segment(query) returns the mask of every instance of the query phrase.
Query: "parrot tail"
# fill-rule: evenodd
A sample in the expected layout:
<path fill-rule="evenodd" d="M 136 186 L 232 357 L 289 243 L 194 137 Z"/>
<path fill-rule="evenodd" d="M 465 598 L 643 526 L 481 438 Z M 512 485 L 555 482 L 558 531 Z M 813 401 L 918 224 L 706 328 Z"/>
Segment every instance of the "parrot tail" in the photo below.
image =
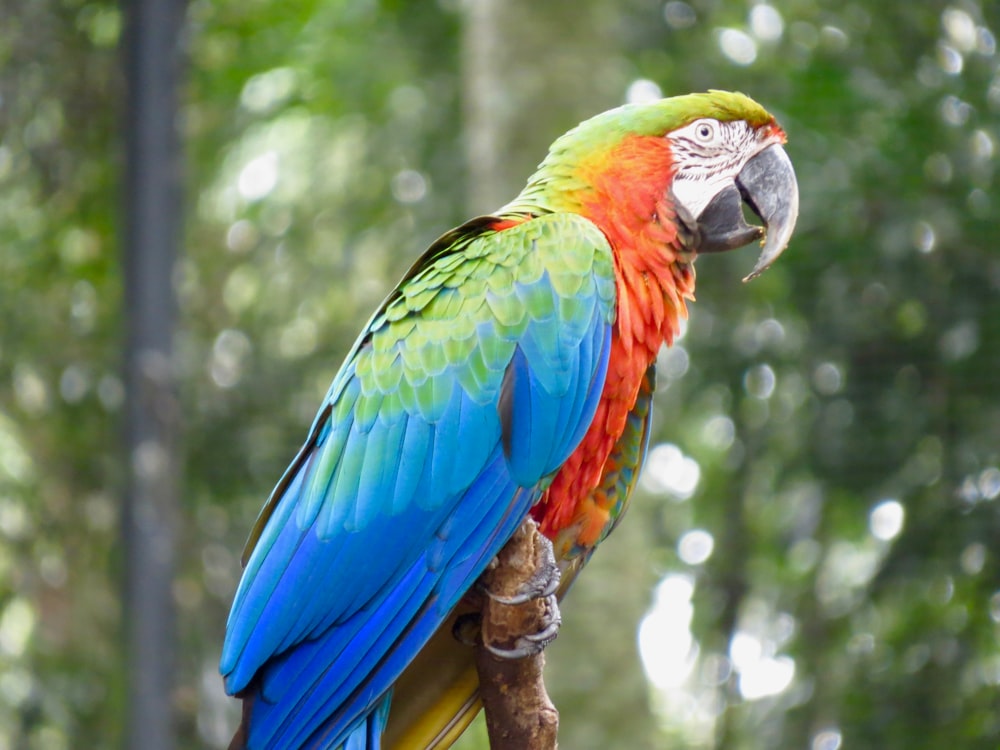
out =
<path fill-rule="evenodd" d="M 387 722 L 390 702 L 390 698 L 387 696 L 346 739 L 340 750 L 381 750 L 381 737 Z"/>
<path fill-rule="evenodd" d="M 381 750 L 381 737 L 387 723 L 391 695 L 386 695 L 384 699 L 348 735 L 336 750 Z M 242 716 L 240 724 L 229 745 L 228 750 L 254 750 L 248 743 L 248 733 L 252 715 L 253 695 L 242 699 Z M 317 745 L 312 750 L 326 750 L 326 747 Z"/>

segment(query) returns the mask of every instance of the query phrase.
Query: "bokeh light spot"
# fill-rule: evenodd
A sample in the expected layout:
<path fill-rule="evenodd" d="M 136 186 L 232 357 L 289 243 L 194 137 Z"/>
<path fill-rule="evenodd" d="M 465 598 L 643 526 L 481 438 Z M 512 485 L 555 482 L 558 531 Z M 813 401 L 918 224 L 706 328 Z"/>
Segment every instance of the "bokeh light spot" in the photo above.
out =
<path fill-rule="evenodd" d="M 700 467 L 695 460 L 686 456 L 675 444 L 659 444 L 650 450 L 643 475 L 643 483 L 649 491 L 656 493 L 667 493 L 679 500 L 686 500 L 693 494 L 700 479 Z"/>
<path fill-rule="evenodd" d="M 838 729 L 832 728 L 827 728 L 816 733 L 813 737 L 810 746 L 810 750 L 839 750 L 842 745 L 842 734 Z"/>
<path fill-rule="evenodd" d="M 0 652 L 10 657 L 18 657 L 23 654 L 34 631 L 37 618 L 35 611 L 31 604 L 27 599 L 20 597 L 11 598 L 0 616 Z"/>
<path fill-rule="evenodd" d="M 725 28 L 719 34 L 718 41 L 721 52 L 734 63 L 741 66 L 747 66 L 753 63 L 757 57 L 757 44 L 751 36 L 740 30 L 731 28 Z"/>
<path fill-rule="evenodd" d="M 1000 590 L 991 596 L 989 600 L 989 611 L 991 619 L 996 623 L 1000 625 Z"/>
<path fill-rule="evenodd" d="M 658 84 L 648 79 L 641 78 L 632 82 L 629 86 L 626 93 L 626 102 L 632 104 L 646 103 L 658 100 L 663 97 L 662 90 Z"/>
<path fill-rule="evenodd" d="M 751 368 L 745 373 L 743 381 L 745 390 L 753 397 L 762 400 L 769 399 L 775 390 L 776 382 L 776 376 L 774 371 L 768 364 L 764 363 Z"/>
<path fill-rule="evenodd" d="M 979 492 L 984 499 L 991 500 L 995 499 L 1000 493 L 1000 470 L 996 466 L 985 468 L 980 474 L 977 483 Z"/>
<path fill-rule="evenodd" d="M 942 42 L 937 45 L 937 57 L 938 65 L 945 74 L 955 76 L 959 75 L 962 71 L 964 67 L 964 59 L 961 53 L 949 44 Z"/>
<path fill-rule="evenodd" d="M 242 376 L 245 362 L 252 348 L 250 340 L 244 332 L 234 329 L 226 329 L 219 333 L 214 342 L 210 364 L 210 373 L 213 380 L 220 388 L 230 388 L 238 384 Z"/>
<path fill-rule="evenodd" d="M 936 243 L 936 234 L 932 225 L 928 222 L 924 220 L 918 220 L 914 226 L 913 237 L 914 246 L 922 253 L 927 254 L 934 250 Z"/>
<path fill-rule="evenodd" d="M 296 83 L 296 75 L 293 69 L 286 67 L 281 67 L 269 70 L 251 77 L 244 86 L 240 98 L 241 104 L 248 110 L 255 113 L 263 113 L 273 109 L 283 103 L 294 91 Z"/>
<path fill-rule="evenodd" d="M 653 608 L 641 621 L 638 633 L 640 655 L 644 669 L 651 684 L 660 689 L 677 687 L 683 684 L 691 672 L 697 657 L 698 648 L 690 629 L 694 611 L 692 600 L 695 588 L 693 579 L 684 574 L 669 574 L 657 586 Z"/>
<path fill-rule="evenodd" d="M 688 3 L 674 0 L 665 4 L 663 13 L 666 23 L 672 28 L 678 30 L 690 28 L 695 25 L 697 18 L 695 11 Z"/>
<path fill-rule="evenodd" d="M 241 196 L 250 201 L 255 201 L 265 197 L 272 192 L 277 183 L 279 172 L 279 161 L 278 154 L 274 151 L 269 151 L 251 160 L 241 170 L 237 180 L 237 188 Z"/>
<path fill-rule="evenodd" d="M 977 30 L 975 22 L 966 11 L 953 7 L 949 7 L 943 11 L 941 19 L 942 25 L 951 43 L 959 50 L 964 53 L 974 52 L 977 46 Z"/>
<path fill-rule="evenodd" d="M 813 382 L 816 389 L 821 395 L 831 396 L 841 391 L 843 383 L 843 378 L 840 369 L 833 362 L 825 362 L 818 365 L 813 374 Z"/>
<path fill-rule="evenodd" d="M 749 15 L 749 23 L 752 33 L 760 40 L 766 42 L 774 42 L 780 39 L 784 30 L 784 21 L 778 10 L 773 6 L 762 2 L 752 8 Z"/>
<path fill-rule="evenodd" d="M 963 571 L 968 575 L 978 575 L 983 569 L 985 565 L 987 554 L 986 545 L 976 542 L 966 546 L 961 555 L 960 561 Z"/>
<path fill-rule="evenodd" d="M 392 178 L 391 189 L 393 196 L 399 203 L 410 204 L 420 202 L 428 193 L 428 182 L 425 176 L 416 170 L 407 169 L 399 172 Z"/>
<path fill-rule="evenodd" d="M 733 444 L 735 437 L 735 425 L 732 419 L 725 415 L 717 415 L 710 418 L 706 421 L 702 430 L 702 437 L 706 444 L 718 451 L 726 450 Z"/>
<path fill-rule="evenodd" d="M 694 529 L 684 534 L 680 539 L 677 546 L 677 552 L 680 559 L 688 565 L 699 565 L 708 560 L 714 550 L 714 537 L 708 532 L 701 529 Z"/>
<path fill-rule="evenodd" d="M 890 541 L 900 534 L 903 528 L 905 516 L 905 510 L 901 503 L 894 499 L 886 499 L 877 504 L 871 511 L 869 517 L 869 528 L 873 536 L 882 541 Z"/>

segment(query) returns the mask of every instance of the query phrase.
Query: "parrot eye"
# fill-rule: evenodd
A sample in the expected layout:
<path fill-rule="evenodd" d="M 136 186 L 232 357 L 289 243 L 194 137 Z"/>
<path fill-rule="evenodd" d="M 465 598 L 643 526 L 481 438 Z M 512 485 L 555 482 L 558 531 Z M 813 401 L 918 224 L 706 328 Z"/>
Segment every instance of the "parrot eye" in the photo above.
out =
<path fill-rule="evenodd" d="M 694 129 L 694 133 L 697 140 L 702 143 L 708 143 L 715 139 L 715 129 L 712 123 L 706 120 L 696 124 Z"/>

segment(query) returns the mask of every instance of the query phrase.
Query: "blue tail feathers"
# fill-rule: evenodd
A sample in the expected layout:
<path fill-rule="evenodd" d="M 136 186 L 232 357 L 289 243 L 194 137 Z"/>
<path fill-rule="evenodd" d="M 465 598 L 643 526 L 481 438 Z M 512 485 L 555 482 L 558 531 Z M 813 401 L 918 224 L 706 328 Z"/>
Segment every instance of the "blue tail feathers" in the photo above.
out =
<path fill-rule="evenodd" d="M 391 697 L 387 695 L 374 711 L 368 714 L 364 721 L 350 734 L 343 745 L 341 750 L 381 750 L 381 737 L 387 721 Z"/>

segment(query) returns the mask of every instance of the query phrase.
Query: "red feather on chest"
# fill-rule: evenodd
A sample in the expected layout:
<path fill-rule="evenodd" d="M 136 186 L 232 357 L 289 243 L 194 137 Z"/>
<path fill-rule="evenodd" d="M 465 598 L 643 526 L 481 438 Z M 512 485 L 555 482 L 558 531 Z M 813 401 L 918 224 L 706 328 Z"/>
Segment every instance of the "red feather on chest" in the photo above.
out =
<path fill-rule="evenodd" d="M 654 137 L 632 137 L 580 167 L 580 175 L 589 187 L 581 196 L 581 212 L 605 233 L 613 249 L 617 296 L 617 317 L 613 327 L 609 367 L 596 414 L 581 443 L 559 471 L 532 513 L 544 533 L 551 538 L 568 527 L 575 527 L 575 543 L 586 548 L 596 543 L 607 523 L 615 500 L 595 491 L 635 404 L 642 378 L 663 343 L 671 343 L 678 330 L 680 318 L 686 316 L 685 299 L 693 299 L 694 271 L 687 257 L 682 259 L 668 189 L 672 173 L 672 159 L 667 141 Z"/>

